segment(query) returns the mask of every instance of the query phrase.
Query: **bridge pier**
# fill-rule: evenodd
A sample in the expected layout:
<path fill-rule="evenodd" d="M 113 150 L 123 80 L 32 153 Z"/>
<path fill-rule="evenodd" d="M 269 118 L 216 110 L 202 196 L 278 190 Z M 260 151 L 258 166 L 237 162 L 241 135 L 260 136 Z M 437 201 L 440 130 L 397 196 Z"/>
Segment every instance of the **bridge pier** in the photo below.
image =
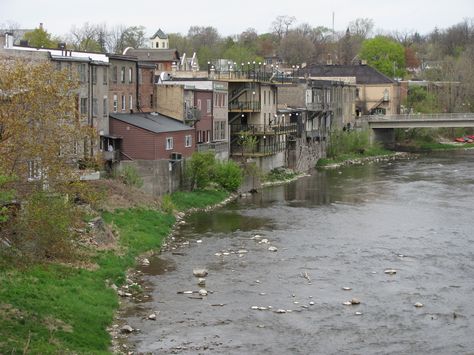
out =
<path fill-rule="evenodd" d="M 370 144 L 378 143 L 382 144 L 384 148 L 392 149 L 395 145 L 395 129 L 391 128 L 374 128 L 370 129 Z"/>

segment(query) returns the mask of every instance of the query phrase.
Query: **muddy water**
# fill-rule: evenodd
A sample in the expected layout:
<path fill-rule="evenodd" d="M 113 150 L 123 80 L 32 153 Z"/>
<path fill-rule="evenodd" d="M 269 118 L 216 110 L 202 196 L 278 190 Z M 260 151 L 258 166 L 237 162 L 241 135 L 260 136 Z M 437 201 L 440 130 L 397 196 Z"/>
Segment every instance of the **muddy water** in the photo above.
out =
<path fill-rule="evenodd" d="M 145 286 L 149 287 L 150 298 L 128 310 L 122 320 L 141 330 L 128 339 L 138 353 L 172 354 L 474 354 L 474 152 L 460 152 L 425 156 L 415 160 L 350 167 L 315 173 L 290 185 L 270 188 L 248 199 L 241 199 L 213 213 L 197 213 L 189 217 L 177 234 L 179 247 L 152 259 L 151 265 L 143 269 Z M 181 291 L 198 291 L 197 278 L 193 276 L 193 268 L 207 267 L 206 288 L 209 294 L 201 300 L 194 294 L 177 294 Z M 156 322 L 144 319 L 151 312 L 159 312 Z M 360 305 L 342 305 L 354 298 L 360 299 Z M 386 269 L 396 269 L 395 275 L 385 274 Z M 276 252 L 268 251 L 270 245 L 278 248 Z M 422 303 L 424 307 L 413 307 L 416 302 Z M 270 243 L 261 243 L 263 237 Z"/>

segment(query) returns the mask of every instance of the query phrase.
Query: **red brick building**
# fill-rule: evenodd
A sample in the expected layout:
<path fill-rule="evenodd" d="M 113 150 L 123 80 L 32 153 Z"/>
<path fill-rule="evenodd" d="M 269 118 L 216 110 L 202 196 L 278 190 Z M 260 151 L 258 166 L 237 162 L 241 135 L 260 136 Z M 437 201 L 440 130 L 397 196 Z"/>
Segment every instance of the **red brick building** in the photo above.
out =
<path fill-rule="evenodd" d="M 178 121 L 165 116 L 154 113 L 136 113 L 132 114 L 110 113 L 110 131 L 111 135 L 122 138 L 121 151 L 121 159 L 136 159 L 151 160 L 170 159 L 175 158 L 180 155 L 184 158 L 190 157 L 195 150 L 195 129 Z"/>
<path fill-rule="evenodd" d="M 138 89 L 137 110 L 140 112 L 150 112 L 155 111 L 154 98 L 154 87 L 155 75 L 154 71 L 155 65 L 141 62 L 138 62 Z"/>
<path fill-rule="evenodd" d="M 120 113 L 131 112 L 131 110 L 136 110 L 137 102 L 137 59 L 133 57 L 120 55 L 108 54 L 110 64 L 109 69 L 110 70 L 109 77 L 109 112 L 114 113 Z"/>
<path fill-rule="evenodd" d="M 213 103 L 212 105 L 213 94 L 212 90 L 203 90 L 193 89 L 194 93 L 194 105 L 200 113 L 200 119 L 196 122 L 195 126 L 196 132 L 196 143 L 208 143 L 213 141 L 212 131 L 213 123 Z"/>

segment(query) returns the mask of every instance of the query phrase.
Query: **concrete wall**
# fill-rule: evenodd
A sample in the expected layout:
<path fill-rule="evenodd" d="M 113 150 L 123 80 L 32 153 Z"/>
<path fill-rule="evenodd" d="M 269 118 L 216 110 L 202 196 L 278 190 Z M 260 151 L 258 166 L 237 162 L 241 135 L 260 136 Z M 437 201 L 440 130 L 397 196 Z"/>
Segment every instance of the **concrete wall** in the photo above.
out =
<path fill-rule="evenodd" d="M 169 160 L 156 160 L 152 161 L 148 160 L 136 160 L 132 161 L 121 161 L 117 167 L 119 173 L 125 166 L 132 166 L 137 172 L 143 180 L 144 183 L 141 189 L 146 192 L 156 197 L 171 193 L 178 190 L 182 184 L 183 166 L 183 161 L 170 162 Z"/>
<path fill-rule="evenodd" d="M 290 149 L 288 153 L 288 167 L 298 172 L 308 172 L 310 169 L 314 168 L 318 160 L 326 156 L 326 143 L 318 141 L 311 139 L 301 138 L 297 138 L 294 149 Z"/>
<path fill-rule="evenodd" d="M 362 85 L 358 85 L 359 93 L 359 104 L 363 104 L 363 114 L 370 114 L 370 111 L 384 96 L 385 89 L 388 93 L 388 102 L 382 102 L 379 107 L 386 109 L 386 114 L 395 114 L 399 113 L 400 101 L 400 86 L 396 83 L 392 84 L 384 84 Z"/>
<path fill-rule="evenodd" d="M 270 171 L 276 168 L 285 167 L 286 165 L 286 151 L 282 151 L 270 156 L 265 157 L 261 157 L 255 158 L 258 167 L 265 173 Z"/>

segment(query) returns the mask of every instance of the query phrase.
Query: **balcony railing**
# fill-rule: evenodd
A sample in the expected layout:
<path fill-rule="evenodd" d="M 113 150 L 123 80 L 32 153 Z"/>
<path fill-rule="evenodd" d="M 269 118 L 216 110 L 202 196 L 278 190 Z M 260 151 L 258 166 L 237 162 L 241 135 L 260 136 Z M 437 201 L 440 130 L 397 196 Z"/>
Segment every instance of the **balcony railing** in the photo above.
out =
<path fill-rule="evenodd" d="M 231 154 L 235 156 L 256 157 L 261 157 L 273 155 L 279 152 L 284 151 L 287 147 L 287 142 L 268 142 L 262 139 L 255 146 L 251 147 L 246 146 L 243 144 L 235 142 L 231 145 Z"/>
<path fill-rule="evenodd" d="M 230 102 L 228 106 L 229 111 L 250 111 L 259 112 L 261 109 L 261 103 L 258 101 L 233 101 L 235 102 Z"/>
<path fill-rule="evenodd" d="M 220 142 L 199 143 L 198 142 L 197 147 L 198 152 L 202 152 L 213 151 L 216 153 L 220 153 L 225 152 L 228 150 L 228 142 L 226 141 L 222 141 Z"/>
<path fill-rule="evenodd" d="M 290 123 L 286 124 L 275 125 L 257 124 L 231 124 L 231 134 L 236 135 L 240 134 L 244 132 L 251 135 L 275 135 L 290 134 L 297 133 L 297 123 Z"/>
<path fill-rule="evenodd" d="M 118 150 L 115 150 L 111 151 L 103 151 L 103 159 L 106 161 L 118 161 L 120 157 L 120 151 Z"/>

